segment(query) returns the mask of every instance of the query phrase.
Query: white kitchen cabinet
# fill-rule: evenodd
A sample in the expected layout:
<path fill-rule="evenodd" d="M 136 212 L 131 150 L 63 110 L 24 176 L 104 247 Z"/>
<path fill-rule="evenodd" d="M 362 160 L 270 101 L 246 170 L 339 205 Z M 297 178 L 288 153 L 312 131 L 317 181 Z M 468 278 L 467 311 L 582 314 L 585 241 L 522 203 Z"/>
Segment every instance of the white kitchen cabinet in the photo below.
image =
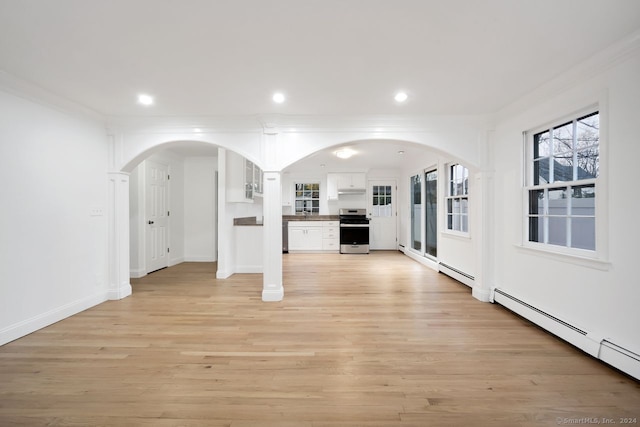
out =
<path fill-rule="evenodd" d="M 339 252 L 339 221 L 289 221 L 288 238 L 288 248 L 290 253 L 298 251 L 301 252 L 322 252 L 326 251 Z"/>
<path fill-rule="evenodd" d="M 287 175 L 283 175 L 281 181 L 282 202 L 282 206 L 293 206 L 293 183 Z"/>
<path fill-rule="evenodd" d="M 340 247 L 339 242 L 339 221 L 323 221 L 322 239 L 322 250 L 325 251 L 339 252 Z"/>
<path fill-rule="evenodd" d="M 338 175 L 338 180 L 337 184 L 338 190 L 345 189 L 366 189 L 366 178 L 364 173 L 342 173 Z"/>
<path fill-rule="evenodd" d="M 338 200 L 338 174 L 334 173 L 327 173 L 327 200 Z"/>
<path fill-rule="evenodd" d="M 321 221 L 289 221 L 289 232 L 288 236 L 289 240 L 289 252 L 296 251 L 318 251 L 322 250 L 323 227 Z"/>
<path fill-rule="evenodd" d="M 236 202 L 253 203 L 255 197 L 262 195 L 262 184 L 263 174 L 261 169 L 251 161 L 233 152 L 228 151 L 226 156 L 227 158 L 226 168 L 227 190 L 227 202 Z"/>
<path fill-rule="evenodd" d="M 366 173 L 327 173 L 327 196 L 328 200 L 337 200 L 339 197 L 340 190 L 347 190 L 349 191 L 360 190 L 364 193 L 366 186 Z"/>

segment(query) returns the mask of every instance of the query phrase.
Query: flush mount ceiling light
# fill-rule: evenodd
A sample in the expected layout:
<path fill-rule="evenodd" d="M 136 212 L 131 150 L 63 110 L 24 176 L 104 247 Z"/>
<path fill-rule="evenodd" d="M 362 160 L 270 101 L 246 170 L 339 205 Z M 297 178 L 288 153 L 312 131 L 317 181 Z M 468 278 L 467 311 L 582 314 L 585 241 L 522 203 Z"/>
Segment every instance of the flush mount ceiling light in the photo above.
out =
<path fill-rule="evenodd" d="M 341 148 L 334 153 L 337 157 L 343 159 L 347 159 L 351 157 L 356 153 L 355 151 L 350 149 L 351 148 Z"/>
<path fill-rule="evenodd" d="M 154 99 L 152 96 L 145 94 L 142 94 L 138 95 L 138 103 L 140 103 L 142 105 L 149 106 L 154 104 Z"/>
<path fill-rule="evenodd" d="M 405 102 L 408 98 L 408 96 L 406 92 L 401 91 L 397 93 L 396 94 L 394 97 L 395 101 L 399 103 L 401 103 Z"/>
<path fill-rule="evenodd" d="M 283 93 L 277 92 L 279 93 L 275 93 L 272 98 L 274 102 L 280 104 L 284 102 L 285 101 L 285 97 Z"/>

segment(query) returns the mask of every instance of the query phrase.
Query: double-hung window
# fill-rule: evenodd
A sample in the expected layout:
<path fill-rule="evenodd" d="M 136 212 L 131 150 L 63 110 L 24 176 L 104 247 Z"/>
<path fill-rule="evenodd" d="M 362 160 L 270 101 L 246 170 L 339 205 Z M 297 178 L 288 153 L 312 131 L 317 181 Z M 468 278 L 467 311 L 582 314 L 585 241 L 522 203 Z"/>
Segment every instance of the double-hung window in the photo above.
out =
<path fill-rule="evenodd" d="M 320 198 L 320 187 L 319 183 L 295 183 L 295 213 L 298 214 L 314 215 L 319 214 Z"/>
<path fill-rule="evenodd" d="M 545 129 L 527 134 L 526 142 L 528 153 L 528 173 L 526 190 L 528 203 L 528 241 L 548 245 L 592 251 L 596 251 L 596 185 L 599 172 L 600 112 L 595 111 Z"/>
<path fill-rule="evenodd" d="M 447 204 L 447 229 L 464 233 L 468 233 L 469 229 L 469 213 L 468 209 L 469 179 L 469 170 L 465 167 L 459 164 L 452 164 L 448 166 L 448 181 Z"/>

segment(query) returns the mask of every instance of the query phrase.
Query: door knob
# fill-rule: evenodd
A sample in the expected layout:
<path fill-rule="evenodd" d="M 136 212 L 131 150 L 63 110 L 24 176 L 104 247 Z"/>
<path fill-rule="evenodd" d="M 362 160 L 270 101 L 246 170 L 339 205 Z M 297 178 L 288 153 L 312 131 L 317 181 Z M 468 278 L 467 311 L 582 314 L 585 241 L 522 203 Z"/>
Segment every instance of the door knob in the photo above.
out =
<path fill-rule="evenodd" d="M 150 225 L 154 224 L 154 221 L 149 220 L 148 223 Z"/>

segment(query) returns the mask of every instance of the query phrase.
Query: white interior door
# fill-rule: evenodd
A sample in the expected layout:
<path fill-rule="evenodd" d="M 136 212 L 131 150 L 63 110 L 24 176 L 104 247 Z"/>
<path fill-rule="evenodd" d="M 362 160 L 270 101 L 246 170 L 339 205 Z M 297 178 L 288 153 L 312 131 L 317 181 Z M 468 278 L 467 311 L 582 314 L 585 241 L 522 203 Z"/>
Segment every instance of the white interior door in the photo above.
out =
<path fill-rule="evenodd" d="M 373 180 L 369 182 L 369 209 L 368 209 L 370 220 L 370 248 L 373 250 L 393 250 L 397 249 L 397 221 L 396 196 L 396 184 L 395 180 Z"/>
<path fill-rule="evenodd" d="M 168 266 L 168 217 L 167 194 L 168 166 L 151 161 L 146 161 L 145 190 L 145 209 L 146 217 L 145 221 L 146 249 L 146 267 L 147 273 L 149 273 Z"/>

